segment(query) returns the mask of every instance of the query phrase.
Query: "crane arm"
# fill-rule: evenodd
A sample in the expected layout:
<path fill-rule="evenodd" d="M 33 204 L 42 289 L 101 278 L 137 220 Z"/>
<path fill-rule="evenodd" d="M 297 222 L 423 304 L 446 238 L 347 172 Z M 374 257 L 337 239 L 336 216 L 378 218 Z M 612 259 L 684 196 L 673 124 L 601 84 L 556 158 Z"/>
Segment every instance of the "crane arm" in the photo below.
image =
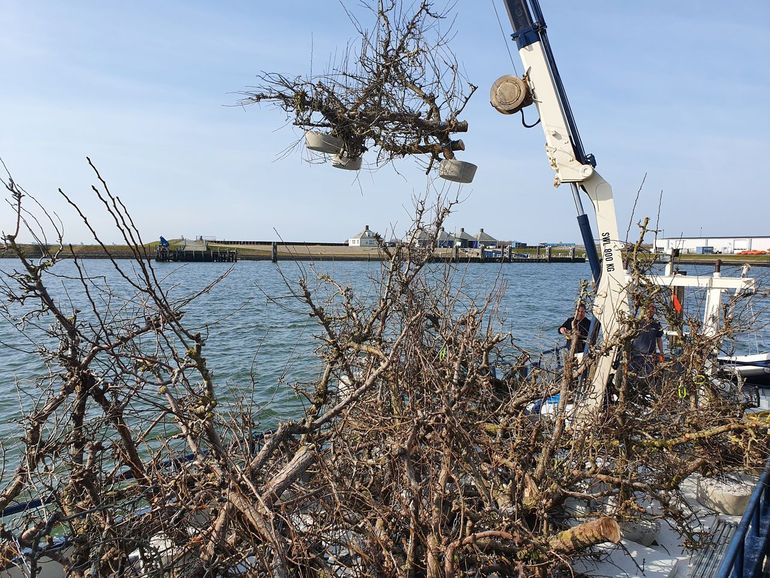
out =
<path fill-rule="evenodd" d="M 546 26 L 537 0 L 504 0 L 514 32 L 513 38 L 516 42 L 523 65 L 532 100 L 537 106 L 546 140 L 546 152 L 552 167 L 556 174 L 556 185 L 563 183 L 580 182 L 588 178 L 593 172 L 594 158 L 585 154 L 576 124 L 551 50 L 546 31 Z"/>
<path fill-rule="evenodd" d="M 578 220 L 597 288 L 594 304 L 594 314 L 601 323 L 605 343 L 613 343 L 623 317 L 629 310 L 626 292 L 627 277 L 623 263 L 612 188 L 595 169 L 595 158 L 585 153 L 576 124 L 547 36 L 545 22 L 537 0 L 504 0 L 514 32 L 514 37 L 524 69 L 524 79 L 504 75 L 494 84 L 491 96 L 492 105 L 502 113 L 510 114 L 533 102 L 538 111 L 544 133 L 546 154 L 555 174 L 554 184 L 570 183 L 578 213 Z M 587 420 L 601 408 L 607 387 L 612 378 L 617 352 L 615 348 L 604 348 L 591 381 L 587 397 L 578 404 L 577 419 Z M 601 263 L 596 252 L 589 222 L 583 210 L 580 191 L 585 193 L 594 207 L 599 235 Z"/>

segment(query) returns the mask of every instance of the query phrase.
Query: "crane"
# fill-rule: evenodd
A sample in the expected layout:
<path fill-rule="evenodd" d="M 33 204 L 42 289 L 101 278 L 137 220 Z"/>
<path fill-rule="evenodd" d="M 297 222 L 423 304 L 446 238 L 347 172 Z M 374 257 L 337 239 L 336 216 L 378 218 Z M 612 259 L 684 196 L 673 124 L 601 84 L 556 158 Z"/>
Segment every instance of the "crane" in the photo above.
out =
<path fill-rule="evenodd" d="M 575 201 L 581 233 L 597 288 L 593 310 L 603 327 L 605 344 L 613 344 L 624 316 L 631 314 L 627 291 L 630 279 L 623 264 L 612 187 L 595 171 L 596 161 L 593 155 L 585 153 L 546 33 L 546 27 L 538 0 L 504 0 L 524 68 L 523 78 L 504 76 L 494 82 L 491 93 L 491 104 L 503 114 L 512 114 L 531 104 L 537 107 L 545 136 L 547 157 L 555 173 L 555 185 L 569 184 Z M 733 290 L 736 297 L 751 295 L 756 292 L 756 280 L 744 276 L 740 278 L 721 277 L 719 261 L 713 275 L 687 276 L 676 273 L 670 260 L 663 275 L 649 275 L 647 281 L 662 288 L 698 288 L 706 291 L 702 331 L 705 336 L 716 336 L 720 317 L 720 306 L 724 291 Z M 758 572 L 765 557 L 766 535 L 753 542 L 746 539 L 750 523 L 757 536 L 761 535 L 758 497 L 767 482 L 768 470 L 766 465 L 764 476 L 759 480 L 738 532 L 732 542 L 718 572 L 721 577 L 743 572 L 744 556 L 749 560 L 752 574 Z M 575 404 L 574 421 L 577 427 L 587 427 L 599 416 L 618 355 L 617 348 L 605 347 L 596 363 L 596 370 L 590 381 L 587 396 Z M 583 210 L 581 194 L 585 194 L 593 205 L 599 233 L 600 262 L 588 218 Z M 703 369 L 704 376 L 715 375 L 715 359 L 707 359 Z M 706 397 L 699 392 L 698 399 Z"/>
<path fill-rule="evenodd" d="M 513 36 L 524 68 L 523 78 L 509 75 L 503 76 L 494 83 L 491 92 L 491 104 L 503 114 L 512 114 L 531 104 L 537 108 L 545 139 L 545 148 L 549 162 L 555 173 L 554 186 L 569 184 L 578 214 L 577 219 L 596 287 L 593 314 L 601 325 L 605 343 L 611 343 L 619 330 L 622 318 L 630 312 L 626 291 L 628 277 L 623 264 L 612 186 L 596 171 L 596 161 L 594 156 L 585 152 L 547 36 L 546 26 L 538 0 L 504 0 L 514 32 Z M 585 398 L 576 407 L 576 420 L 587 420 L 601 408 L 607 387 L 612 378 L 617 352 L 615 348 L 605 350 L 599 358 Z M 582 194 L 587 196 L 594 208 L 596 223 L 599 231 L 600 259 L 595 245 L 590 222 L 583 206 Z"/>
<path fill-rule="evenodd" d="M 538 0 L 504 0 L 524 70 L 523 77 L 505 75 L 493 83 L 490 96 L 491 104 L 503 114 L 513 114 L 532 104 L 537 108 L 545 138 L 545 148 L 549 162 L 555 173 L 554 186 L 569 184 L 578 214 L 577 219 L 596 287 L 593 312 L 602 327 L 605 343 L 613 345 L 624 318 L 630 315 L 628 288 L 631 280 L 623 263 L 612 187 L 596 170 L 596 158 L 585 152 L 548 39 L 545 22 Z M 719 319 L 719 306 L 724 291 L 733 290 L 736 296 L 750 295 L 756 292 L 755 279 L 722 277 L 718 268 L 712 275 L 688 276 L 676 274 L 669 263 L 664 275 L 647 276 L 647 282 L 666 288 L 687 287 L 705 289 L 707 293 L 703 322 L 704 335 L 716 335 Z M 617 347 L 605 347 L 596 361 L 596 369 L 590 381 L 586 396 L 576 404 L 575 421 L 586 423 L 598 414 L 605 398 L 607 387 L 613 378 L 618 354 Z M 582 194 L 587 196 L 594 207 L 601 257 L 597 251 L 589 219 L 583 207 Z"/>

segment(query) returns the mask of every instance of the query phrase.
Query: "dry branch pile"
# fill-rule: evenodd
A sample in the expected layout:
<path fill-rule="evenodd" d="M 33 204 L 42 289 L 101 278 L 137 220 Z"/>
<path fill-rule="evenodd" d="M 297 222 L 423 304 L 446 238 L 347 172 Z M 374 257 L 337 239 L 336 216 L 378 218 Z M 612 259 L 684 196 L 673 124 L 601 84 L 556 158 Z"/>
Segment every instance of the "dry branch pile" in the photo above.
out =
<path fill-rule="evenodd" d="M 623 363 L 601 419 L 590 428 L 573 426 L 569 407 L 580 400 L 581 381 L 571 367 L 559 376 L 536 370 L 526 372 L 526 357 L 511 346 L 510 337 L 491 330 L 496 298 L 468 307 L 437 269 L 426 266 L 426 250 L 406 246 L 392 249 L 374 304 L 330 279 L 300 280 L 296 295 L 319 324 L 321 369 L 317 382 L 300 390 L 308 401 L 305 415 L 262 437 L 250 406 L 221 408 L 204 355 L 204 339 L 183 327 L 184 302 L 171 303 L 157 279 L 127 212 L 98 175 L 97 192 L 137 259 L 112 263 L 132 291 L 124 294 L 91 277 L 75 262 L 79 276 L 66 282 L 86 296 L 89 311 L 52 297 L 47 287 L 56 280 L 55 253 L 33 262 L 15 244 L 23 228 L 43 241 L 40 224 L 25 208 L 30 197 L 10 179 L 4 181 L 19 214 L 16 231 L 4 234 L 5 245 L 17 255 L 19 271 L 4 278 L 4 316 L 30 337 L 32 323 L 45 334 L 34 338 L 35 352 L 49 367 L 23 420 L 23 452 L 15 471 L 2 472 L 0 509 L 34 496 L 48 500 L 46 508 L 22 514 L 2 527 L 0 554 L 6 562 L 25 550 L 30 575 L 36 575 L 41 557 L 54 558 L 73 576 L 366 576 L 569 575 L 570 564 L 600 542 L 618 540 L 622 521 L 663 516 L 697 543 L 699 537 L 677 487 L 692 472 L 714 475 L 755 465 L 764 459 L 766 424 L 743 420 L 743 398 L 732 384 L 703 378 L 704 360 L 715 344 L 694 332 L 675 361 L 658 364 L 643 380 Z M 676 319 L 660 294 L 640 283 L 634 293 L 638 305 L 654 299 L 676 327 L 694 320 Z M 415 228 L 437 234 L 448 210 L 442 209 L 430 220 L 420 205 Z M 561 400 L 549 417 L 533 413 L 531 404 L 559 392 Z M 639 331 L 638 319 L 628 319 L 618 345 L 624 349 Z M 65 535 L 66 548 L 46 549 Z"/>

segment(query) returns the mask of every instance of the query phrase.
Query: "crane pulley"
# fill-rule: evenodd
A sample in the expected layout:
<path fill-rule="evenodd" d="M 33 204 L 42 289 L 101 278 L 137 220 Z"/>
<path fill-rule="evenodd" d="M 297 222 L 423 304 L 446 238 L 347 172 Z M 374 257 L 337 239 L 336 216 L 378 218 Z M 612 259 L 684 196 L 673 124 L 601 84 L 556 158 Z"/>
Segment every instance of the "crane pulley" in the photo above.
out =
<path fill-rule="evenodd" d="M 497 79 L 493 84 L 490 93 L 490 103 L 497 111 L 503 114 L 513 114 L 534 103 L 526 79 L 511 75 L 504 75 Z"/>

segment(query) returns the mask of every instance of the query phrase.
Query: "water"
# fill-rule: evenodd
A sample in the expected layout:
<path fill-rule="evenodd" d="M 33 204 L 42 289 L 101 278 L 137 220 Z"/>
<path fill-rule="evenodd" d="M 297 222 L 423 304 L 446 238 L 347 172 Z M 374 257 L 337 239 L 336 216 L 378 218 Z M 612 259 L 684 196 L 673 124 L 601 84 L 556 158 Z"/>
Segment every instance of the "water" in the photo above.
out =
<path fill-rule="evenodd" d="M 299 414 L 303 405 L 290 385 L 298 383 L 311 383 L 318 375 L 320 364 L 314 353 L 320 342 L 314 337 L 321 332 L 306 308 L 292 293 L 298 291 L 297 280 L 304 272 L 311 280 L 320 274 L 327 274 L 355 290 L 361 299 L 372 301 L 378 296 L 377 284 L 372 280 L 380 278 L 382 264 L 378 262 L 285 262 L 277 265 L 264 261 L 243 261 L 236 264 L 225 278 L 185 308 L 184 325 L 206 337 L 205 353 L 219 391 L 252 392 L 253 398 L 263 409 L 260 417 L 265 425 Z M 511 333 L 519 346 L 532 351 L 540 351 L 562 344 L 556 329 L 572 312 L 581 280 L 590 279 L 588 264 L 488 264 L 452 265 L 452 284 L 471 300 L 481 301 L 495 286 L 504 288 L 497 329 Z M 30 329 L 31 341 L 16 331 L 7 320 L 0 320 L 1 365 L 0 370 L 0 438 L 6 446 L 9 439 L 19 435 L 18 419 L 22 411 L 35 401 L 32 383 L 44 371 L 35 350 L 34 327 Z M 230 267 L 226 263 L 195 263 L 191 264 L 154 264 L 162 285 L 173 299 L 203 290 Z M 57 265 L 53 272 L 58 276 L 51 289 L 56 299 L 72 301 L 72 308 L 83 303 L 84 293 L 72 279 L 77 270 L 70 260 Z M 737 348 L 749 352 L 770 350 L 770 316 L 766 300 L 755 307 L 759 330 L 737 341 Z M 91 260 L 84 263 L 88 273 L 119 296 L 131 296 L 130 289 L 107 260 Z M 19 265 L 14 260 L 0 260 L 0 272 L 6 273 Z M 752 271 L 766 285 L 767 270 L 756 269 Z M 433 265 L 437 280 L 445 270 L 446 265 Z M 689 267 L 690 274 L 707 273 L 710 269 Z M 723 276 L 737 274 L 732 268 L 723 268 Z"/>

